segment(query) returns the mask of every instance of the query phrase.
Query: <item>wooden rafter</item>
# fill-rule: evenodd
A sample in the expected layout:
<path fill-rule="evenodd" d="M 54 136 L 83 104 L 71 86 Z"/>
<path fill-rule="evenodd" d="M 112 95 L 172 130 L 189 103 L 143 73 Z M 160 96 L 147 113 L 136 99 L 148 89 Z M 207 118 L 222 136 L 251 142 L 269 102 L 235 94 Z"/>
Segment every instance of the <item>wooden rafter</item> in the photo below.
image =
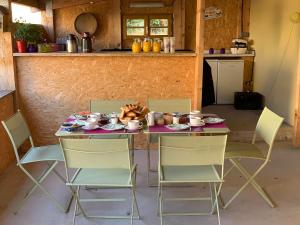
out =
<path fill-rule="evenodd" d="M 104 2 L 109 1 L 107 0 L 53 0 L 53 9 L 65 8 L 68 7 L 80 5 L 95 3 Z"/>

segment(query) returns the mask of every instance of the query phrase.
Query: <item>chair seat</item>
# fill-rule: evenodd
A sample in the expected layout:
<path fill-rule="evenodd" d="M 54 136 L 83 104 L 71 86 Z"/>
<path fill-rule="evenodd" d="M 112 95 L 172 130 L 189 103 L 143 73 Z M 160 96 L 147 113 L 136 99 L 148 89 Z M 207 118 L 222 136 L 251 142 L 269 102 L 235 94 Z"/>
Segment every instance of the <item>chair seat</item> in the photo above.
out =
<path fill-rule="evenodd" d="M 248 158 L 265 160 L 266 158 L 264 154 L 261 151 L 256 145 L 249 143 L 230 142 L 228 142 L 226 146 L 225 157 L 226 159 L 235 158 Z"/>
<path fill-rule="evenodd" d="M 86 185 L 105 186 L 119 186 L 130 187 L 132 186 L 130 182 L 131 174 L 129 169 L 81 169 L 79 173 L 75 174 L 71 181 L 70 185 Z"/>
<path fill-rule="evenodd" d="M 50 145 L 46 146 L 36 147 L 31 147 L 28 151 L 23 157 L 20 161 L 21 164 L 43 161 L 64 161 L 64 159 L 62 151 L 60 145 Z"/>
<path fill-rule="evenodd" d="M 160 181 L 163 183 L 171 183 L 192 182 L 222 182 L 222 180 L 218 174 L 215 167 L 210 165 L 208 166 L 164 166 L 162 167 L 163 175 L 163 179 Z"/>

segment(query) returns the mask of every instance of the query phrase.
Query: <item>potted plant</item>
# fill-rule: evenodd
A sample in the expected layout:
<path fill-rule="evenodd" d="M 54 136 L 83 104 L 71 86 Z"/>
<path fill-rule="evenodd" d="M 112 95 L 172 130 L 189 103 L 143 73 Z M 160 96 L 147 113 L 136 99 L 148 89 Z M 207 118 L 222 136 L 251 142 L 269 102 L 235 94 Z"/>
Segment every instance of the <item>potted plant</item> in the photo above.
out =
<path fill-rule="evenodd" d="M 15 31 L 14 35 L 16 42 L 18 52 L 22 53 L 26 52 L 27 48 L 27 44 L 28 46 L 28 51 L 31 52 L 36 52 L 37 50 L 37 45 L 41 40 L 42 42 L 43 34 L 43 30 L 42 26 L 34 24 L 26 23 L 18 21 L 15 24 Z"/>

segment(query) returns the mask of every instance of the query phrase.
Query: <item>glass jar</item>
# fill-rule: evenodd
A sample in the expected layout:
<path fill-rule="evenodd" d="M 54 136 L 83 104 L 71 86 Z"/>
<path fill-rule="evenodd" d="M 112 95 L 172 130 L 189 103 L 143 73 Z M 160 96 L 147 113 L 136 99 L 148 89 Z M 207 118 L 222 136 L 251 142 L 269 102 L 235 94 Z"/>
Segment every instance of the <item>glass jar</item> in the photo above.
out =
<path fill-rule="evenodd" d="M 143 52 L 147 53 L 151 51 L 152 49 L 152 42 L 151 38 L 147 37 L 146 37 L 143 42 Z"/>
<path fill-rule="evenodd" d="M 140 53 L 142 48 L 141 46 L 141 42 L 140 38 L 135 38 L 132 45 L 132 52 L 135 53 Z"/>
<path fill-rule="evenodd" d="M 161 51 L 161 48 L 162 42 L 160 38 L 155 38 L 153 42 L 153 52 L 158 53 L 162 52 Z"/>

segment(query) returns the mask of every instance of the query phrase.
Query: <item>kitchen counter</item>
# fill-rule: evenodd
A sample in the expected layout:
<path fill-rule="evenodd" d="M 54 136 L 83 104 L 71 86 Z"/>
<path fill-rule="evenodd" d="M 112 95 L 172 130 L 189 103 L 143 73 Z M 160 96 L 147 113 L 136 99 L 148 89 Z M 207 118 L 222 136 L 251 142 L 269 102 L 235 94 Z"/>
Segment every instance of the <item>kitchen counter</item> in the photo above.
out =
<path fill-rule="evenodd" d="M 214 54 L 204 53 L 204 58 L 233 58 L 248 57 L 255 57 L 255 53 L 251 53 L 239 54 L 233 54 L 229 53 L 223 54 L 218 54 L 220 53 Z"/>
<path fill-rule="evenodd" d="M 18 57 L 26 56 L 33 57 L 39 57 L 44 56 L 49 57 L 58 57 L 56 56 L 63 57 L 71 56 L 74 57 L 110 57 L 114 56 L 123 57 L 191 57 L 196 56 L 196 53 L 191 51 L 180 51 L 173 53 L 174 54 L 168 53 L 168 54 L 163 52 L 159 53 L 133 53 L 130 51 L 105 51 L 101 52 L 83 53 L 75 53 L 61 52 L 41 53 L 14 53 L 13 56 Z"/>

